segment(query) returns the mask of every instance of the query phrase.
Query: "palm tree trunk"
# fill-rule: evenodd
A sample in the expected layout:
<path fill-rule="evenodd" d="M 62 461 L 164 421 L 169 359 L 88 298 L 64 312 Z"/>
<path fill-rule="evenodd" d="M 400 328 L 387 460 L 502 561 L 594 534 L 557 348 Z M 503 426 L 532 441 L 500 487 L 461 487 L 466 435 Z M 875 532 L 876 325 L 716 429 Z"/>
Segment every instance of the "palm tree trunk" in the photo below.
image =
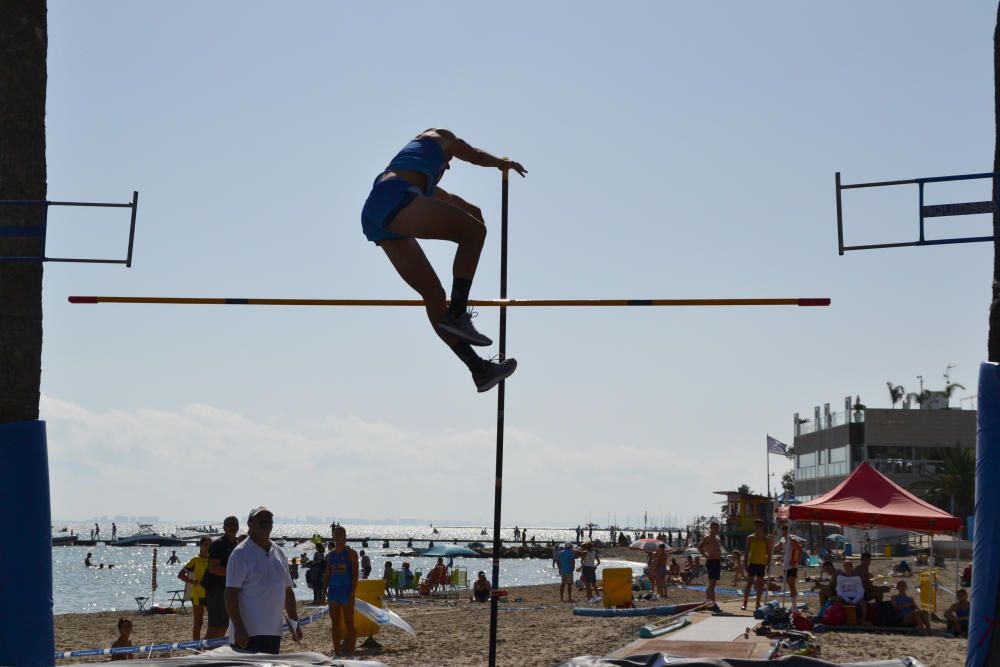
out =
<path fill-rule="evenodd" d="M 0 3 L 0 101 L 0 200 L 21 199 L 46 199 L 45 116 L 47 65 L 47 20 L 45 0 Z M 0 414 L 0 423 L 37 420 L 39 407 L 42 331 L 42 264 L 37 262 L 0 263 Z M 42 208 L 35 206 L 0 206 L 0 229 L 7 227 L 39 228 L 42 223 Z M 0 256 L 41 256 L 42 242 L 40 237 L 16 237 L 0 235 Z"/>
<path fill-rule="evenodd" d="M 18 536 L 17 550 L 0 550 L 0 571 L 7 574 L 1 587 L 5 601 L 17 600 L 16 605 L 0 606 L 0 664 L 53 665 L 54 640 L 52 614 L 51 523 L 48 468 L 44 423 L 38 421 L 39 409 L 42 335 L 42 266 L 40 262 L 7 262 L 0 261 L 0 504 L 8 509 L 4 526 L 6 534 Z M 47 68 L 47 0 L 0 1 L 0 200 L 44 200 L 46 196 L 45 123 Z M 0 257 L 41 257 L 42 237 L 23 235 L 40 231 L 44 219 L 42 206 L 0 206 Z"/>

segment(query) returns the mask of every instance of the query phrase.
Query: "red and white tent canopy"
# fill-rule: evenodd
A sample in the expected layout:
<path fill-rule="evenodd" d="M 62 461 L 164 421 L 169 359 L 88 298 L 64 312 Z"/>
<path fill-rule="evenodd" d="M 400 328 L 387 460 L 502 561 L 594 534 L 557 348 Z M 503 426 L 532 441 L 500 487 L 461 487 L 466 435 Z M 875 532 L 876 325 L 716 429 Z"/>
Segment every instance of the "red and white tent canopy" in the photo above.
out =
<path fill-rule="evenodd" d="M 799 521 L 817 521 L 848 526 L 872 526 L 889 527 L 925 533 L 948 533 L 958 531 L 962 524 L 961 520 L 910 493 L 877 471 L 867 462 L 863 462 L 840 485 L 821 497 L 796 505 L 780 508 L 779 517 Z"/>

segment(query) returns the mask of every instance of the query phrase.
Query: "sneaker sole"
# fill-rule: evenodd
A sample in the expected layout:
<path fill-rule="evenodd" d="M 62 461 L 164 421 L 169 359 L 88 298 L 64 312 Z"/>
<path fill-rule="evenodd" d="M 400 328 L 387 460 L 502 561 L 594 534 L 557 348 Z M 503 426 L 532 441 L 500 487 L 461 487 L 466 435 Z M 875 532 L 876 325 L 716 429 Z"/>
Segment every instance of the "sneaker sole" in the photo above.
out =
<path fill-rule="evenodd" d="M 487 384 L 480 386 L 477 385 L 478 392 L 483 393 L 491 389 L 502 381 L 511 376 L 517 368 L 516 360 L 511 366 L 511 367 L 507 373 L 492 378 Z"/>
<path fill-rule="evenodd" d="M 480 333 L 478 338 L 471 335 L 460 329 L 453 327 L 448 324 L 440 323 L 436 327 L 440 330 L 455 336 L 461 340 L 475 346 L 491 346 L 494 342 Z"/>

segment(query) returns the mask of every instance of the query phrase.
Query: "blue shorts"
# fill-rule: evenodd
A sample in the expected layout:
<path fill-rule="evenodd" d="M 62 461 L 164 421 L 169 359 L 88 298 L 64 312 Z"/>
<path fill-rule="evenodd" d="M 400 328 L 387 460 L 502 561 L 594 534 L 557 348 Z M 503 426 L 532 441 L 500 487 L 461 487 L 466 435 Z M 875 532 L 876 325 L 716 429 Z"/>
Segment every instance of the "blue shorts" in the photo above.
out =
<path fill-rule="evenodd" d="M 349 602 L 351 598 L 351 587 L 349 586 L 344 587 L 340 586 L 329 586 L 327 593 L 327 603 L 344 604 Z"/>
<path fill-rule="evenodd" d="M 367 239 L 377 245 L 386 240 L 404 239 L 408 237 L 389 231 L 388 227 L 398 213 L 417 197 L 423 194 L 419 188 L 400 178 L 391 178 L 379 181 L 381 174 L 374 183 L 371 192 L 364 205 L 361 216 L 363 231 Z"/>

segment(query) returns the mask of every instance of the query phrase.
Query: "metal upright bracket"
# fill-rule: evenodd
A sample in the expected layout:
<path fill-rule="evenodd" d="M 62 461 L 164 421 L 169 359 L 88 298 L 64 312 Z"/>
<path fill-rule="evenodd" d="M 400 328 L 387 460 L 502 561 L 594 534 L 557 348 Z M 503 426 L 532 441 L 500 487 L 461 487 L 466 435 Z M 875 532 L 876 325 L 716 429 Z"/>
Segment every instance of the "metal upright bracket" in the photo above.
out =
<path fill-rule="evenodd" d="M 838 242 L 839 255 L 843 255 L 845 251 L 899 247 L 967 243 L 993 241 L 994 235 L 984 236 L 938 239 L 926 239 L 925 234 L 925 218 L 992 213 L 1000 208 L 1000 173 L 984 173 L 850 184 L 842 184 L 840 171 L 835 173 L 837 216 Z M 904 185 L 914 184 L 918 186 L 918 237 L 916 241 L 858 245 L 845 245 L 842 206 L 842 190 Z M 969 180 L 993 179 L 993 200 L 987 201 L 946 204 L 924 205 L 924 186 L 928 183 Z"/>
<path fill-rule="evenodd" d="M 93 263 L 112 264 L 123 264 L 127 267 L 131 267 L 136 219 L 138 196 L 138 192 L 134 191 L 131 203 L 111 203 L 32 200 L 0 200 L 0 206 L 37 206 L 42 208 L 42 225 L 29 227 L 21 226 L 0 226 L 0 237 L 17 238 L 41 237 L 42 241 L 41 256 L 0 256 L 0 263 L 53 262 Z M 114 208 L 131 208 L 129 236 L 126 257 L 121 259 L 48 257 L 45 253 L 47 234 L 48 208 L 52 206 L 93 207 Z"/>

